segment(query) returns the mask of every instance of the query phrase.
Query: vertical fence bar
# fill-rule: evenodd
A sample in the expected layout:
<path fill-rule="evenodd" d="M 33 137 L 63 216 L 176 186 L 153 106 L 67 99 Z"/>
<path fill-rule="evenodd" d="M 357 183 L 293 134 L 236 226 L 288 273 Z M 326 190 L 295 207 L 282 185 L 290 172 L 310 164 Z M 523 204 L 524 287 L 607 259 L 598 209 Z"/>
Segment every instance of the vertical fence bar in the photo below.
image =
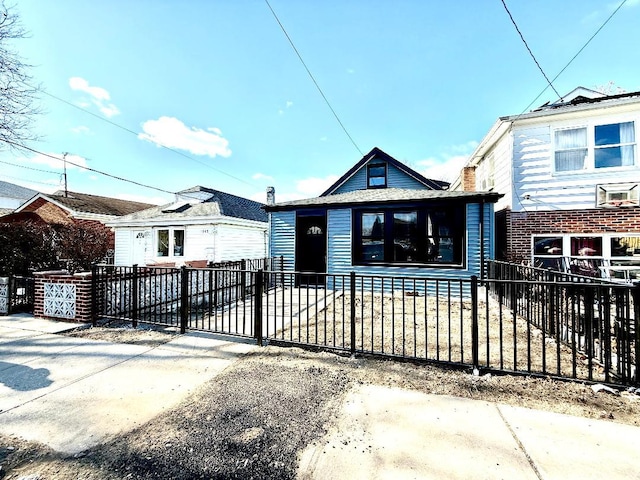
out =
<path fill-rule="evenodd" d="M 632 323 L 634 328 L 634 339 L 635 361 L 635 378 L 631 380 L 637 385 L 640 385 L 640 312 L 640 284 L 636 284 L 632 290 L 633 309 L 634 313 L 633 318 L 629 323 Z M 629 356 L 629 363 L 631 363 L 631 356 Z"/>
<path fill-rule="evenodd" d="M 256 272 L 255 285 L 254 322 L 254 336 L 259 346 L 263 346 L 262 325 L 262 311 L 263 303 L 262 299 L 264 280 L 263 274 L 264 272 L 261 268 Z"/>
<path fill-rule="evenodd" d="M 138 324 L 138 298 L 139 294 L 138 275 L 138 265 L 134 263 L 132 271 L 132 287 L 131 300 L 132 324 L 133 328 L 137 328 Z"/>
<path fill-rule="evenodd" d="M 474 369 L 479 370 L 479 343 L 478 320 L 478 277 L 474 275 L 471 278 L 471 298 L 472 320 L 471 324 L 472 352 L 472 363 Z"/>
<path fill-rule="evenodd" d="M 98 307 L 97 290 L 97 274 L 98 268 L 96 264 L 94 263 L 91 268 L 92 273 L 91 292 L 91 322 L 94 327 L 97 325 L 97 311 Z"/>
<path fill-rule="evenodd" d="M 355 301 L 356 289 L 355 278 L 356 280 L 356 275 L 353 270 L 350 274 L 350 343 L 351 341 L 350 348 L 351 354 L 354 355 L 356 350 L 355 348 L 356 336 L 356 305 Z"/>
<path fill-rule="evenodd" d="M 186 267 L 182 266 L 179 271 L 180 285 L 180 331 L 182 335 L 186 332 L 188 317 L 188 280 Z"/>

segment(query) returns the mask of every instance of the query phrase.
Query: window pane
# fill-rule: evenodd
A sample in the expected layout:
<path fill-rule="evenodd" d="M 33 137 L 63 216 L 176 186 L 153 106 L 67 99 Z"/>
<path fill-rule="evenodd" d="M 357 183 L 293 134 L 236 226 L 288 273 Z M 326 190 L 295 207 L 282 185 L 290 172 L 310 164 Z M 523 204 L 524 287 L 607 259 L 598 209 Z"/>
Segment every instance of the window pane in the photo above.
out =
<path fill-rule="evenodd" d="M 449 208 L 428 212 L 426 218 L 426 232 L 427 236 L 426 255 L 426 261 L 430 263 L 463 264 L 463 245 L 464 217 L 462 208 Z"/>
<path fill-rule="evenodd" d="M 629 166 L 634 164 L 634 146 L 617 146 L 615 147 L 599 148 L 595 150 L 595 168 L 602 168 L 624 166 Z"/>
<path fill-rule="evenodd" d="M 562 237 L 533 237 L 534 255 L 563 255 L 562 248 Z"/>
<path fill-rule="evenodd" d="M 383 238 L 384 234 L 384 213 L 362 213 L 362 237 L 368 237 Z"/>
<path fill-rule="evenodd" d="M 157 256 L 169 256 L 169 230 L 158 230 L 158 241 Z"/>
<path fill-rule="evenodd" d="M 587 128 L 578 128 L 574 129 L 559 130 L 555 131 L 555 149 L 560 150 L 580 148 L 587 148 Z"/>
<path fill-rule="evenodd" d="M 562 258 L 554 257 L 534 257 L 534 267 L 540 268 L 544 268 L 559 271 L 563 271 L 563 262 Z"/>
<path fill-rule="evenodd" d="M 382 240 L 362 239 L 361 254 L 361 259 L 364 261 L 384 261 L 384 241 Z"/>
<path fill-rule="evenodd" d="M 184 230 L 174 230 L 174 256 L 184 256 Z"/>
<path fill-rule="evenodd" d="M 600 125 L 595 127 L 595 145 L 598 146 L 607 145 L 620 144 L 620 124 L 611 124 L 607 125 Z"/>
<path fill-rule="evenodd" d="M 571 237 L 571 256 L 578 256 L 582 257 L 593 256 L 602 256 L 602 237 Z"/>
<path fill-rule="evenodd" d="M 417 236 L 418 230 L 418 216 L 417 212 L 408 212 L 406 213 L 393 213 L 393 220 L 394 251 L 393 255 L 395 261 L 418 261 L 417 254 L 419 249 Z"/>
<path fill-rule="evenodd" d="M 587 148 L 582 149 L 563 151 L 555 151 L 555 171 L 564 171 L 583 170 L 585 159 L 587 155 Z"/>
<path fill-rule="evenodd" d="M 378 165 L 369 165 L 367 170 L 368 176 L 368 187 L 377 186 L 386 186 L 386 167 L 383 163 Z"/>
<path fill-rule="evenodd" d="M 612 257 L 640 257 L 640 237 L 634 237 L 615 237 L 611 238 L 611 253 Z"/>
<path fill-rule="evenodd" d="M 369 176 L 372 177 L 384 177 L 385 175 L 385 166 L 383 165 L 373 165 L 369 167 Z"/>

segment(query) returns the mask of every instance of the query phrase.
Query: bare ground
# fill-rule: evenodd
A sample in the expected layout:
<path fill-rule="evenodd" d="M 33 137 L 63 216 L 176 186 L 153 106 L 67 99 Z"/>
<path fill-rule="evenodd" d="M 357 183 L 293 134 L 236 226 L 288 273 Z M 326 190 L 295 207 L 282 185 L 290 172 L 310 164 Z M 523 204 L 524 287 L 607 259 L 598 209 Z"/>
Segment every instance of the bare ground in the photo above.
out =
<path fill-rule="evenodd" d="M 348 358 L 328 353 L 315 353 L 299 349 L 268 346 L 249 355 L 203 386 L 180 405 L 137 429 L 74 457 L 67 457 L 40 445 L 15 438 L 0 437 L 0 478 L 39 480 L 44 479 L 149 479 L 153 478 L 190 479 L 290 479 L 295 478 L 298 454 L 310 443 L 321 438 L 331 424 L 333 413 L 350 387 L 360 384 L 373 384 L 483 400 L 635 425 L 640 425 L 640 396 L 625 391 L 619 394 L 595 393 L 588 384 L 519 376 L 473 376 L 466 372 L 433 366 L 362 358 Z M 158 344 L 168 340 L 176 333 L 146 329 L 114 328 L 94 328 L 73 333 L 79 336 L 130 343 Z"/>

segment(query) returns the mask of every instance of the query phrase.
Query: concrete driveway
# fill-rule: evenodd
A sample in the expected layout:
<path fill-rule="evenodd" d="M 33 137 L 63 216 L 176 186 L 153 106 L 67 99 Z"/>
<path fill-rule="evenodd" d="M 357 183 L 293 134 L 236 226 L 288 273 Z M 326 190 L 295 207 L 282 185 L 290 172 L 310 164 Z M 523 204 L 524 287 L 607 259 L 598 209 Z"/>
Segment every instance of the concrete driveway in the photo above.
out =
<path fill-rule="evenodd" d="M 26 314 L 0 318 L 0 433 L 17 436 L 46 444 L 57 451 L 74 454 L 96 445 L 117 434 L 131 430 L 177 404 L 196 388 L 219 373 L 240 357 L 255 348 L 252 344 L 225 341 L 211 335 L 192 333 L 178 337 L 163 345 L 154 348 L 69 337 L 56 334 L 79 325 L 36 319 Z"/>

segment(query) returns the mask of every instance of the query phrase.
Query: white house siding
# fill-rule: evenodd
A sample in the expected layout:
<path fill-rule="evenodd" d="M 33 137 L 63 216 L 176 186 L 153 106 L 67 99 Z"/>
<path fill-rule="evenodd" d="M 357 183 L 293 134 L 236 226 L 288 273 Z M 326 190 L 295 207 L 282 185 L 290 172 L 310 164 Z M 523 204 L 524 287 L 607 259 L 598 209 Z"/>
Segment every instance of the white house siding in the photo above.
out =
<path fill-rule="evenodd" d="M 417 189 L 426 189 L 425 185 L 401 171 L 387 162 L 387 185 L 394 188 Z M 365 164 L 362 168 L 351 177 L 333 193 L 336 193 L 334 194 L 352 192 L 350 191 L 367 189 L 367 165 Z"/>
<path fill-rule="evenodd" d="M 285 271 L 293 271 L 295 267 L 295 235 L 296 215 L 294 211 L 279 211 L 275 212 L 271 212 L 271 231 L 270 256 L 275 257 L 283 257 Z"/>
<path fill-rule="evenodd" d="M 215 251 L 215 261 L 234 261 L 244 259 L 250 259 L 263 258 L 267 256 L 266 247 L 266 229 L 261 229 L 230 225 L 220 225 L 217 227 Z"/>
<path fill-rule="evenodd" d="M 197 260 L 214 260 L 212 255 L 215 250 L 215 241 L 216 227 L 210 224 L 203 224 L 199 225 L 190 225 L 185 228 L 185 254 L 184 261 Z"/>
<path fill-rule="evenodd" d="M 590 126 L 630 121 L 635 121 L 636 142 L 640 141 L 640 113 L 596 115 L 584 111 L 579 119 L 568 119 L 560 117 L 552 122 L 548 119 L 543 123 L 535 125 L 515 127 L 513 131 L 513 169 L 514 195 L 512 211 L 572 210 L 596 208 L 596 188 L 597 184 L 628 182 L 640 182 L 640 153 L 636 145 L 635 158 L 636 166 L 626 167 L 554 173 L 553 133 L 555 129 L 582 126 Z"/>
<path fill-rule="evenodd" d="M 504 195 L 504 197 L 500 198 L 495 205 L 495 212 L 507 208 L 511 208 L 513 200 L 512 187 L 512 164 L 513 138 L 511 134 L 506 134 L 500 140 L 484 157 L 484 159 L 479 163 L 476 171 L 480 172 L 483 167 L 482 163 L 487 161 L 488 157 L 493 155 L 494 169 L 494 175 L 493 173 L 494 182 L 493 186 L 490 190 Z M 480 175 L 476 174 L 476 191 L 487 190 L 480 187 L 481 180 Z"/>
<path fill-rule="evenodd" d="M 133 243 L 132 238 L 132 230 L 130 229 L 118 228 L 120 229 L 115 229 L 115 240 L 114 265 L 121 266 L 131 265 L 132 257 L 132 247 Z"/>

